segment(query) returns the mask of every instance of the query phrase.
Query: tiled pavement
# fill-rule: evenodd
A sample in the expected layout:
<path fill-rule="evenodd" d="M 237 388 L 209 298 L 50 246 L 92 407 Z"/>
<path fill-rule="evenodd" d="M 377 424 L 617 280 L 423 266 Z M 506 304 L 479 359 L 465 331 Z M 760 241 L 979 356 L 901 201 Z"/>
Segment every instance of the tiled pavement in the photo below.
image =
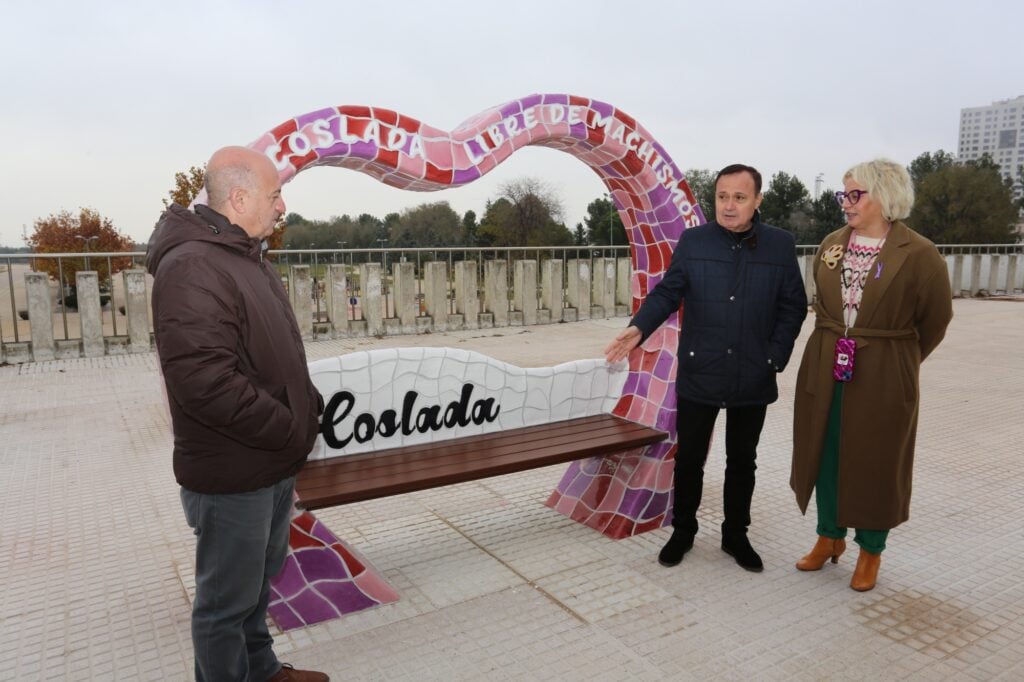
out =
<path fill-rule="evenodd" d="M 334 679 L 980 679 L 1024 680 L 1024 462 L 1020 391 L 1024 370 L 1024 301 L 958 300 L 949 337 L 923 368 L 921 417 L 912 519 L 891 534 L 877 589 L 860 595 L 847 587 L 855 551 L 818 573 L 800 574 L 792 565 L 814 541 L 814 519 L 798 514 L 788 483 L 793 366 L 782 376 L 782 399 L 771 408 L 762 443 L 751 536 L 768 564 L 763 574 L 747 574 L 718 549 L 723 461 L 721 433 L 709 459 L 700 536 L 682 565 L 668 570 L 655 562 L 667 530 L 615 542 L 568 520 L 542 505 L 563 470 L 562 466 L 329 510 L 319 517 L 365 555 L 403 595 L 400 602 L 276 637 L 282 659 L 330 672 Z M 170 466 L 170 435 L 153 354 L 0 367 L 0 679 L 189 679 L 191 668 L 189 625 L 192 537 L 184 521 Z M 449 345 L 477 350 L 527 367 L 595 356 L 624 320 L 309 344 L 311 359 L 382 345 Z"/>

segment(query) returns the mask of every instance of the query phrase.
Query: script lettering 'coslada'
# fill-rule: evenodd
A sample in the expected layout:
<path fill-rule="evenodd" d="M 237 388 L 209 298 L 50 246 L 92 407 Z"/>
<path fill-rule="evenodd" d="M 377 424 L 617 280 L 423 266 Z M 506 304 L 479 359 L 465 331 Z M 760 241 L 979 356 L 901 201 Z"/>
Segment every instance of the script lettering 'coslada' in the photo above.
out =
<path fill-rule="evenodd" d="M 339 391 L 332 396 L 326 405 L 321 427 L 321 433 L 328 447 L 340 450 L 353 440 L 363 444 L 378 435 L 385 438 L 393 436 L 400 432 L 404 435 L 437 431 L 446 428 L 464 427 L 470 424 L 479 425 L 495 421 L 500 411 L 500 405 L 496 404 L 494 397 L 471 402 L 473 384 L 464 384 L 459 399 L 451 402 L 447 406 L 437 405 L 422 406 L 416 411 L 416 404 L 419 394 L 411 390 L 405 393 L 400 413 L 393 409 L 387 409 L 378 416 L 364 411 L 349 422 L 349 418 L 355 406 L 355 396 L 349 391 Z"/>

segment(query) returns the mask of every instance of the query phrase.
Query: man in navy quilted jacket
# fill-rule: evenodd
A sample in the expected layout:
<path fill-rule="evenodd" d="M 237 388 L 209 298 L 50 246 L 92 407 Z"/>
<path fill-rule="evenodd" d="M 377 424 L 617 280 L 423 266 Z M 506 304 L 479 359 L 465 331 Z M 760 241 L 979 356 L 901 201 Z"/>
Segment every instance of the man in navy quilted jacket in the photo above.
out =
<path fill-rule="evenodd" d="M 605 350 L 608 361 L 619 361 L 648 337 L 682 304 L 683 312 L 677 359 L 678 435 L 674 482 L 673 534 L 658 556 L 661 565 L 676 566 L 693 546 L 702 491 L 703 473 L 715 420 L 721 408 L 726 410 L 726 463 L 721 547 L 743 568 L 755 572 L 763 570 L 763 562 L 748 540 L 751 500 L 755 482 L 756 450 L 768 406 L 778 398 L 776 375 L 785 368 L 808 308 L 792 233 L 760 222 L 758 209 L 762 201 L 760 172 L 750 166 L 735 164 L 723 168 L 716 177 L 716 220 L 682 232 L 665 277 L 648 295 L 629 325 Z"/>

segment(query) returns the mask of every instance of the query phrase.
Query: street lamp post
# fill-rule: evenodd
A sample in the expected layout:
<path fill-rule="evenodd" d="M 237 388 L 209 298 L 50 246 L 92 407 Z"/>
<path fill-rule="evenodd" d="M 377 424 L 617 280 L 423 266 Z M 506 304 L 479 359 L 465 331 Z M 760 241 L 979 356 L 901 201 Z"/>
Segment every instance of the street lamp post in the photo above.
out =
<path fill-rule="evenodd" d="M 605 193 L 605 197 L 608 198 L 610 206 L 609 211 L 609 246 L 612 247 L 612 254 L 614 258 L 614 232 L 613 234 L 614 225 L 613 221 L 615 208 L 613 199 L 609 193 Z"/>
<path fill-rule="evenodd" d="M 389 240 L 385 238 L 380 239 L 375 240 L 381 244 L 382 258 L 383 268 L 386 276 L 387 270 L 387 264 L 386 260 L 387 254 L 384 246 Z"/>
<path fill-rule="evenodd" d="M 75 238 L 84 242 L 86 256 L 85 257 L 85 269 L 86 271 L 90 270 L 90 261 L 89 257 L 90 247 L 90 243 L 96 241 L 99 237 L 96 235 L 87 237 L 79 235 L 75 235 Z"/>

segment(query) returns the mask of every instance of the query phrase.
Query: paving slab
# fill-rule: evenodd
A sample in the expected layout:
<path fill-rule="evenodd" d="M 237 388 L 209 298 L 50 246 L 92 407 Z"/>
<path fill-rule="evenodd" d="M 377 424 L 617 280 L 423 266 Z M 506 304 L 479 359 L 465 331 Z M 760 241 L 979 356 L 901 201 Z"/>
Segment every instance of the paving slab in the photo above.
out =
<path fill-rule="evenodd" d="M 814 518 L 800 516 L 788 486 L 793 385 L 797 361 L 781 376 L 781 399 L 770 408 L 760 450 L 751 537 L 767 564 L 763 574 L 746 573 L 719 549 L 724 458 L 721 424 L 709 458 L 696 547 L 677 568 L 666 569 L 655 561 L 666 529 L 614 542 L 542 505 L 565 469 L 559 466 L 326 510 L 317 516 L 366 556 L 403 595 L 399 602 L 285 634 L 274 630 L 280 658 L 345 680 L 722 679 L 1024 679 L 1024 475 L 1020 399 L 1024 368 L 1024 300 L 959 300 L 947 339 L 922 368 L 922 397 L 912 518 L 892 533 L 876 590 L 861 594 L 848 589 L 855 553 L 816 573 L 799 573 L 792 564 L 814 544 Z M 171 437 L 155 355 L 146 353 L 0 367 L 0 669 L 5 679 L 191 679 L 192 661 L 189 621 L 193 539 L 184 519 L 171 469 Z M 598 356 L 624 322 L 621 318 L 508 329 L 310 342 L 310 360 L 372 347 L 450 346 L 475 350 L 525 367 Z M 812 324 L 809 320 L 797 345 L 797 358 Z"/>

